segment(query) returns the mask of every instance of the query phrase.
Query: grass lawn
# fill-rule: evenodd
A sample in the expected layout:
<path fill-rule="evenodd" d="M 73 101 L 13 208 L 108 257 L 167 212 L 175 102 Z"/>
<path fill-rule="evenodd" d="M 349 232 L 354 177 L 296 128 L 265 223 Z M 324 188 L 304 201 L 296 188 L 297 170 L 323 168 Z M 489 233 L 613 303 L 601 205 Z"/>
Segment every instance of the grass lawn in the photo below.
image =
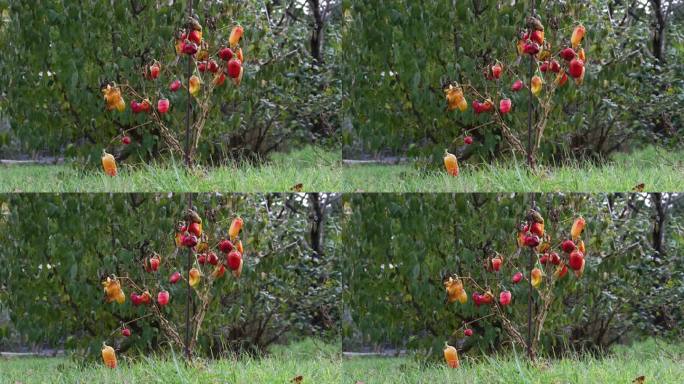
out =
<path fill-rule="evenodd" d="M 576 164 L 559 167 L 542 167 L 535 173 L 528 173 L 526 164 L 522 160 L 514 161 L 504 164 L 461 164 L 460 177 L 450 177 L 442 169 L 426 171 L 413 164 L 393 165 L 360 165 L 344 166 L 342 172 L 344 191 L 385 192 L 554 192 L 626 192 L 643 183 L 646 191 L 680 191 L 684 183 L 684 152 L 668 152 L 662 149 L 649 148 L 630 154 L 617 154 L 605 165 L 587 164 Z"/>
<path fill-rule="evenodd" d="M 264 165 L 234 164 L 216 168 L 200 168 L 188 173 L 180 163 L 120 165 L 118 175 L 114 178 L 105 175 L 101 169 L 93 170 L 85 173 L 69 165 L 0 165 L 0 192 L 191 192 L 235 191 L 240 192 L 284 192 L 292 190 L 296 184 L 302 184 L 302 191 L 339 191 L 341 187 L 340 153 L 310 147 L 299 151 L 276 154 Z"/>
<path fill-rule="evenodd" d="M 461 359 L 461 369 L 451 369 L 442 364 L 425 366 L 410 358 L 355 358 L 343 361 L 343 383 L 354 383 L 360 381 L 366 384 L 385 383 L 389 384 L 410 383 L 515 383 L 584 384 L 594 383 L 599 384 L 616 383 L 627 384 L 632 383 L 637 377 L 645 376 L 644 383 L 667 384 L 684 384 L 684 344 L 675 346 L 648 341 L 631 347 L 619 347 L 604 358 L 581 357 L 576 359 L 550 360 L 539 361 L 536 365 L 527 364 L 522 356 L 481 357 L 474 359 Z"/>
<path fill-rule="evenodd" d="M 319 342 L 307 341 L 292 346 L 277 348 L 270 356 L 262 359 L 244 358 L 200 361 L 189 366 L 178 356 L 136 358 L 130 361 L 126 361 L 119 357 L 119 366 L 115 369 L 106 368 L 101 363 L 79 366 L 69 358 L 16 358 L 0 360 L 0 383 L 81 383 L 85 384 L 96 383 L 232 383 L 250 384 L 261 383 L 291 383 L 296 376 L 303 376 L 302 384 L 311 383 L 341 383 L 341 363 L 338 346 L 324 345 Z"/>

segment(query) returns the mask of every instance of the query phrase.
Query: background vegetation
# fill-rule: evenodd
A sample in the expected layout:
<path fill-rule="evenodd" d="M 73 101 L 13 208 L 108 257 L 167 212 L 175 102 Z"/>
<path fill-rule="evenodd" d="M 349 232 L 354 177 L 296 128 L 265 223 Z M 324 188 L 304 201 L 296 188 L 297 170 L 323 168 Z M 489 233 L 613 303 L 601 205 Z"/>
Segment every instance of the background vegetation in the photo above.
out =
<path fill-rule="evenodd" d="M 130 81 L 135 88 L 143 88 L 142 68 L 156 58 L 164 65 L 174 65 L 174 33 L 186 16 L 186 1 L 149 2 L 137 0 L 113 2 L 103 7 L 101 1 L 67 1 L 61 0 L 15 1 L 1 0 L 0 45 L 4 48 L 0 66 L 0 120 L 9 120 L 10 129 L 0 130 L 0 154 L 62 155 L 99 161 L 101 150 L 118 133 L 139 124 L 139 116 L 133 116 L 129 108 L 122 114 L 106 113 L 100 90 L 102 81 Z M 305 143 L 336 144 L 337 110 L 340 98 L 340 81 L 333 75 L 339 64 L 335 54 L 339 48 L 339 2 L 332 0 L 309 0 L 305 1 L 251 0 L 236 2 L 207 0 L 195 5 L 196 12 L 208 35 L 221 29 L 228 30 L 237 22 L 245 27 L 245 75 L 240 89 L 224 86 L 219 97 L 222 101 L 209 119 L 198 155 L 206 162 L 224 159 L 263 156 L 274 150 L 285 150 Z M 160 149 L 155 135 L 142 127 L 132 132 L 134 144 L 117 150 L 117 159 L 132 156 L 147 158 L 155 156 Z M 171 127 L 180 131 L 183 122 L 177 122 Z"/>
<path fill-rule="evenodd" d="M 370 194 L 346 196 L 343 240 L 345 259 L 343 266 L 344 296 L 343 349 L 352 350 L 374 347 L 406 348 L 439 355 L 446 340 L 468 355 L 501 351 L 507 339 L 496 317 L 491 317 L 472 324 L 476 336 L 468 338 L 452 333 L 465 322 L 477 319 L 485 313 L 470 301 L 465 305 L 447 304 L 441 277 L 451 273 L 469 276 L 480 282 L 492 277 L 483 267 L 483 262 L 492 250 L 511 258 L 516 246 L 517 225 L 530 206 L 529 194 L 410 194 L 376 195 Z M 579 282 L 571 274 L 556 288 L 559 299 L 552 305 L 542 336 L 542 355 L 560 355 L 572 350 L 594 351 L 649 336 L 681 340 L 684 315 L 680 303 L 684 295 L 684 261 L 681 256 L 684 237 L 681 220 L 684 203 L 681 194 L 537 194 L 537 205 L 547 221 L 547 232 L 556 233 L 556 227 L 567 233 L 574 217 L 581 214 L 587 221 L 584 237 L 587 249 L 585 273 Z M 526 323 L 527 287 L 510 285 L 513 298 L 513 322 Z M 505 269 L 503 279 L 509 279 L 513 272 Z"/>
<path fill-rule="evenodd" d="M 3 266 L 0 276 L 0 312 L 10 317 L 0 324 L 0 348 L 10 348 L 17 345 L 33 345 L 39 348 L 62 348 L 84 352 L 97 358 L 103 341 L 115 342 L 121 352 L 131 349 L 143 352 L 156 350 L 165 341 L 156 324 L 143 320 L 130 324 L 134 336 L 125 339 L 117 335 L 120 324 L 141 316 L 128 299 L 122 306 L 104 303 L 101 279 L 111 273 L 121 275 L 125 272 L 138 281 L 151 277 L 143 271 L 142 261 L 152 249 L 162 255 L 162 264 L 185 263 L 185 253 L 175 254 L 174 236 L 175 226 L 187 206 L 184 195 L 166 194 L 75 194 L 53 195 L 26 194 L 0 195 L 2 214 L 0 218 L 0 262 Z M 245 267 L 241 279 L 226 278 L 219 282 L 214 303 L 205 320 L 199 343 L 200 355 L 218 356 L 227 352 L 262 352 L 271 345 L 308 336 L 333 340 L 339 335 L 340 272 L 336 267 L 336 246 L 340 235 L 338 194 L 308 194 L 241 195 L 201 194 L 194 197 L 194 204 L 214 235 L 225 234 L 232 218 L 239 214 L 244 219 Z M 180 285 L 167 287 L 172 297 L 169 316 L 176 321 L 183 319 L 185 304 L 185 287 Z M 169 275 L 159 277 L 165 282 Z"/>
<path fill-rule="evenodd" d="M 485 161 L 506 156 L 498 128 L 486 127 L 473 132 L 476 145 L 463 146 L 463 133 L 487 121 L 471 112 L 447 112 L 440 84 L 446 79 L 471 82 L 478 90 L 493 84 L 482 76 L 482 69 L 497 59 L 507 62 L 515 61 L 517 36 L 531 1 L 472 0 L 466 1 L 436 0 L 417 2 L 409 0 L 387 0 L 379 2 L 351 2 L 349 24 L 344 28 L 342 41 L 344 85 L 350 94 L 343 105 L 348 126 L 343 130 L 344 157 L 351 158 L 380 155 L 431 156 L 437 162 L 446 147 L 463 159 L 473 156 Z M 542 160 L 558 162 L 568 158 L 599 158 L 616 151 L 638 147 L 646 143 L 669 146 L 681 143 L 684 99 L 684 44 L 684 4 L 680 1 L 629 1 L 593 0 L 584 2 L 537 1 L 538 13 L 547 28 L 547 34 L 558 33 L 568 39 L 576 23 L 583 22 L 587 31 L 584 43 L 587 57 L 585 81 L 583 87 L 567 86 L 556 97 L 563 101 L 551 114 L 540 153 Z M 513 109 L 527 109 L 527 93 L 512 94 Z M 517 131 L 526 130 L 526 112 L 512 118 Z M 504 88 L 514 80 L 504 75 Z"/>

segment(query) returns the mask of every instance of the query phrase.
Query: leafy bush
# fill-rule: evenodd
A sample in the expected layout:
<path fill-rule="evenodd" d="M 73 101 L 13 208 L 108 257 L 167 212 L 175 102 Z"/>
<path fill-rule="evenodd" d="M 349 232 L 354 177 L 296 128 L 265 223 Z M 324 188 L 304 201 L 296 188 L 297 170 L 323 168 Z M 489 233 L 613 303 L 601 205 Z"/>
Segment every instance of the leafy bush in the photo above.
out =
<path fill-rule="evenodd" d="M 90 159 L 96 165 L 102 149 L 115 136 L 140 124 L 128 110 L 120 119 L 105 114 L 99 86 L 104 82 L 129 80 L 135 89 L 144 89 L 143 69 L 155 59 L 171 64 L 174 59 L 174 33 L 187 17 L 184 2 L 149 3 L 141 1 L 115 2 L 104 8 L 99 2 L 66 2 L 52 0 L 0 2 L 0 9 L 4 22 L 0 27 L 0 41 L 5 49 L 0 65 L 0 81 L 8 85 L 0 102 L 0 116 L 9 120 L 13 133 L 19 140 L 22 152 L 33 154 L 60 154 Z M 200 145 L 198 155 L 202 161 L 218 161 L 224 158 L 250 158 L 310 141 L 331 140 L 337 126 L 335 114 L 339 99 L 339 82 L 332 79 L 335 60 L 325 61 L 314 66 L 308 48 L 311 31 L 308 22 L 310 15 L 302 8 L 271 2 L 265 13 L 262 1 L 239 2 L 205 1 L 195 7 L 207 35 L 225 34 L 235 22 L 244 25 L 245 75 L 239 92 L 234 89 L 222 89 L 225 96 L 218 111 L 210 115 L 204 131 L 206 141 Z M 161 148 L 154 133 L 141 127 L 131 131 L 138 144 L 119 150 L 121 156 L 154 157 Z M 336 53 L 338 36 L 334 27 L 326 28 L 326 42 L 322 54 L 327 60 Z M 322 118 L 327 129 L 319 132 L 315 130 Z M 336 24 L 338 18 L 334 12 L 327 22 Z M 172 128 L 180 130 L 183 122 L 175 122 Z M 0 143 L 12 144 L 7 136 Z"/>
<path fill-rule="evenodd" d="M 485 121 L 472 113 L 447 112 L 440 86 L 447 79 L 467 83 L 477 89 L 486 89 L 491 81 L 477 74 L 497 60 L 514 63 L 513 68 L 527 68 L 527 60 L 516 60 L 516 44 L 519 30 L 529 12 L 526 2 L 477 1 L 473 2 L 391 0 L 383 2 L 382 8 L 370 2 L 353 2 L 349 7 L 351 22 L 343 33 L 344 86 L 350 93 L 344 104 L 345 115 L 353 127 L 342 134 L 345 156 L 401 154 L 412 156 L 433 156 L 435 165 L 447 146 L 460 151 L 461 158 L 475 156 L 481 159 L 491 159 L 507 155 L 501 148 L 504 141 L 501 131 L 494 126 L 478 129 L 475 138 L 479 144 L 465 148 L 461 145 L 464 132 L 473 130 Z M 684 86 L 681 77 L 682 34 L 678 16 L 671 14 L 667 36 L 666 64 L 654 60 L 651 45 L 653 13 L 649 4 L 619 4 L 607 1 L 586 2 L 538 2 L 537 13 L 548 30 L 547 38 L 555 41 L 554 30 L 567 40 L 577 22 L 581 22 L 588 31 L 583 41 L 587 57 L 585 82 L 581 88 L 564 87 L 557 97 L 564 102 L 551 111 L 540 155 L 546 161 L 571 157 L 601 157 L 611 152 L 655 141 L 672 145 L 681 143 L 679 129 L 683 120 L 681 91 Z M 526 108 L 526 94 L 512 95 L 513 104 Z M 523 128 L 525 122 L 514 119 L 511 125 Z"/>
<path fill-rule="evenodd" d="M 461 194 L 353 195 L 345 202 L 347 209 L 343 238 L 345 261 L 343 265 L 345 320 L 343 324 L 343 341 L 346 349 L 374 345 L 387 345 L 433 351 L 440 354 L 449 334 L 461 349 L 485 351 L 498 349 L 504 339 L 503 325 L 495 317 L 480 319 L 471 325 L 477 335 L 467 338 L 452 332 L 462 327 L 463 323 L 479 319 L 484 313 L 470 302 L 466 305 L 446 303 L 442 278 L 452 273 L 486 282 L 492 276 L 483 267 L 494 249 L 506 257 L 515 254 L 518 222 L 531 205 L 526 195 Z M 582 214 L 588 223 L 583 236 L 586 246 L 586 269 L 578 284 L 567 278 L 553 289 L 560 299 L 553 302 L 548 312 L 540 347 L 542 353 L 563 353 L 567 348 L 592 349 L 644 336 L 681 337 L 684 313 L 676 303 L 682 299 L 682 274 L 684 266 L 678 255 L 682 246 L 681 211 L 683 207 L 680 195 L 582 195 L 547 194 L 536 197 L 539 209 L 549 222 L 568 227 L 575 214 Z M 526 303 L 526 287 L 517 286 L 511 289 L 514 298 Z M 653 229 L 661 216 L 667 219 L 659 224 L 660 243 L 654 242 Z M 513 313 L 515 323 L 526 322 L 526 313 Z M 660 215 L 656 210 L 657 201 L 663 209 Z"/>
<path fill-rule="evenodd" d="M 122 276 L 126 270 L 145 279 L 142 265 L 150 250 L 155 250 L 169 263 L 185 264 L 185 252 L 175 253 L 174 230 L 178 217 L 182 217 L 186 207 L 185 199 L 179 195 L 76 194 L 72 195 L 10 195 L 1 197 L 3 210 L 0 260 L 5 267 L 0 273 L 4 286 L 0 292 L 3 309 L 9 312 L 11 323 L 26 341 L 99 353 L 102 340 L 112 337 L 122 349 L 150 350 L 165 342 L 155 322 L 139 321 L 129 325 L 136 337 L 116 338 L 121 324 L 141 315 L 128 301 L 121 307 L 104 304 L 101 280 L 111 273 Z M 201 352 L 217 354 L 227 350 L 261 351 L 273 343 L 304 336 L 335 337 L 338 333 L 340 278 L 334 268 L 339 231 L 337 195 L 206 195 L 195 196 L 195 206 L 202 217 L 215 223 L 210 229 L 217 235 L 225 232 L 234 214 L 240 215 L 245 221 L 242 237 L 246 249 L 245 266 L 239 283 L 233 279 L 224 280 L 214 292 L 217 296 L 206 316 L 198 346 Z M 185 290 L 177 286 L 169 287 L 174 309 L 185 308 Z M 315 200 L 320 208 L 319 216 L 312 213 Z M 322 217 L 319 225 L 309 217 Z M 130 267 L 140 265 L 139 273 Z"/>

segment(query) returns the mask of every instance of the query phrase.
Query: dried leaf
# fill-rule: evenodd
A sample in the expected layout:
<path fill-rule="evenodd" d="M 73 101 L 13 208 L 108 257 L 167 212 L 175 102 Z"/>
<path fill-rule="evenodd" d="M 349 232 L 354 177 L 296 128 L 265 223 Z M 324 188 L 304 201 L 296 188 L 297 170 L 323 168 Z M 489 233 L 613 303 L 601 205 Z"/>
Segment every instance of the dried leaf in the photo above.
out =
<path fill-rule="evenodd" d="M 645 185 L 644 183 L 640 183 L 632 188 L 632 191 L 639 192 L 643 192 L 645 187 Z"/>
<path fill-rule="evenodd" d="M 303 376 L 301 375 L 299 375 L 290 380 L 290 382 L 297 384 L 299 384 L 303 382 Z"/>
<path fill-rule="evenodd" d="M 295 192 L 301 192 L 303 189 L 303 184 L 301 183 L 297 183 L 289 189 Z"/>
<path fill-rule="evenodd" d="M 644 377 L 643 375 L 636 378 L 632 381 L 632 383 L 637 384 L 644 384 L 645 382 L 645 375 Z M 642 186 L 644 185 L 642 184 L 641 184 Z"/>

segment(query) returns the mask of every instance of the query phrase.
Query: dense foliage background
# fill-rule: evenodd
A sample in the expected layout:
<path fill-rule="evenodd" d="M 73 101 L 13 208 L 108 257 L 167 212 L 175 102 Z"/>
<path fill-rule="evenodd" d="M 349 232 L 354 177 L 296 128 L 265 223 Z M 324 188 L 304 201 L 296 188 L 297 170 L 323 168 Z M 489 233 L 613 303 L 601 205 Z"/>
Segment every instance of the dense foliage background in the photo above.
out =
<path fill-rule="evenodd" d="M 60 155 L 99 158 L 101 151 L 117 133 L 140 124 L 141 115 L 132 115 L 129 107 L 124 114 L 106 113 L 100 90 L 102 81 L 129 81 L 137 89 L 143 89 L 142 69 L 156 58 L 164 65 L 173 65 L 175 58 L 174 33 L 186 18 L 186 1 L 151 2 L 139 0 L 104 2 L 97 0 L 78 1 L 66 0 L 13 1 L 0 0 L 0 44 L 3 48 L 0 64 L 0 121 L 8 119 L 11 129 L 0 129 L 0 154 Z M 205 36 L 214 36 L 219 30 L 224 36 L 237 22 L 244 26 L 245 74 L 240 90 L 230 86 L 221 87 L 217 100 L 218 106 L 209 118 L 199 156 L 216 161 L 228 157 L 250 157 L 313 142 L 333 145 L 338 124 L 336 111 L 340 100 L 340 82 L 333 74 L 339 64 L 335 54 L 339 46 L 339 5 L 333 0 L 284 1 L 274 0 L 221 1 L 208 0 L 195 3 L 196 13 L 204 27 Z M 142 128 L 132 132 L 135 145 L 128 146 L 118 157 L 155 155 L 159 149 L 156 136 Z M 177 121 L 171 128 L 182 130 L 182 121 Z M 172 105 L 183 95 L 171 96 Z"/>
<path fill-rule="evenodd" d="M 471 1 L 434 0 L 425 1 L 401 0 L 383 0 L 372 2 L 352 1 L 349 5 L 349 23 L 342 32 L 344 86 L 350 92 L 343 109 L 347 125 L 343 131 L 344 157 L 351 158 L 377 155 L 442 156 L 445 147 L 465 158 L 475 155 L 488 160 L 504 155 L 499 129 L 492 126 L 474 132 L 476 144 L 463 149 L 463 132 L 487 121 L 488 114 L 477 116 L 470 109 L 466 112 L 447 112 L 441 85 L 444 79 L 471 82 L 478 90 L 494 84 L 483 76 L 482 69 L 498 59 L 505 63 L 515 62 L 517 66 L 529 63 L 516 61 L 516 44 L 519 31 L 529 10 L 530 1 L 475 0 Z M 578 157 L 597 158 L 614 151 L 637 147 L 645 144 L 668 145 L 681 143 L 684 99 L 684 28 L 684 3 L 680 1 L 632 1 L 592 0 L 579 2 L 557 1 L 536 1 L 539 16 L 545 25 L 547 40 L 557 34 L 568 41 L 574 26 L 581 21 L 588 32 L 583 43 L 587 54 L 586 73 L 583 87 L 567 84 L 555 97 L 560 102 L 550 116 L 541 151 L 546 161 Z M 527 92 L 509 93 L 513 103 L 513 126 L 518 133 L 526 130 Z M 504 74 L 502 87 L 507 90 L 514 79 Z"/>
<path fill-rule="evenodd" d="M 105 304 L 100 280 L 110 274 L 129 275 L 139 282 L 153 277 L 142 269 L 142 261 L 152 250 L 162 255 L 161 281 L 171 294 L 169 317 L 182 325 L 185 311 L 185 284 L 164 284 L 173 270 L 185 271 L 186 252 L 175 253 L 174 231 L 186 208 L 186 196 L 171 194 L 75 194 L 57 195 L 0 195 L 0 233 L 0 314 L 9 315 L 9 321 L 0 321 L 0 347 L 20 344 L 98 352 L 103 341 L 120 343 L 123 350 L 131 348 L 149 352 L 165 341 L 156 324 L 143 320 L 131 324 L 134 336 L 125 340 L 118 335 L 119 324 L 139 317 L 142 309 L 131 306 L 130 289 L 124 289 L 128 299 L 124 305 Z M 194 204 L 206 224 L 205 229 L 215 239 L 226 235 L 231 220 L 238 214 L 244 219 L 245 265 L 241 279 L 237 280 L 228 273 L 216 286 L 216 299 L 203 324 L 200 347 L 204 353 L 216 355 L 226 350 L 254 352 L 266 349 L 270 344 L 308 336 L 335 338 L 339 333 L 340 272 L 335 263 L 340 235 L 338 194 L 229 195 L 203 194 L 194 197 Z"/>
<path fill-rule="evenodd" d="M 409 348 L 440 353 L 445 341 L 471 352 L 498 350 L 508 339 L 495 316 L 474 323 L 475 336 L 468 338 L 451 334 L 465 322 L 475 320 L 487 313 L 486 309 L 475 307 L 470 296 L 474 291 L 466 287 L 469 298 L 468 304 L 447 304 L 441 277 L 453 273 L 472 277 L 481 283 L 495 276 L 483 268 L 485 258 L 495 250 L 510 260 L 516 248 L 517 225 L 530 207 L 530 196 L 518 194 L 387 194 L 381 195 L 351 195 L 345 198 L 343 281 L 345 285 L 343 335 L 344 348 L 353 350 L 375 346 Z M 684 233 L 682 217 L 684 200 L 680 194 L 656 194 L 537 194 L 537 207 L 545 218 L 547 233 L 567 236 L 574 217 L 582 214 L 588 223 L 583 236 L 587 249 L 585 275 L 578 281 L 571 272 L 555 289 L 558 297 L 548 316 L 542 338 L 542 353 L 561 353 L 569 349 L 594 350 L 648 336 L 683 338 L 684 312 L 681 303 L 684 298 Z M 502 267 L 502 278 L 513 296 L 512 319 L 525 330 L 527 310 L 527 286 L 508 284 L 515 271 Z"/>

